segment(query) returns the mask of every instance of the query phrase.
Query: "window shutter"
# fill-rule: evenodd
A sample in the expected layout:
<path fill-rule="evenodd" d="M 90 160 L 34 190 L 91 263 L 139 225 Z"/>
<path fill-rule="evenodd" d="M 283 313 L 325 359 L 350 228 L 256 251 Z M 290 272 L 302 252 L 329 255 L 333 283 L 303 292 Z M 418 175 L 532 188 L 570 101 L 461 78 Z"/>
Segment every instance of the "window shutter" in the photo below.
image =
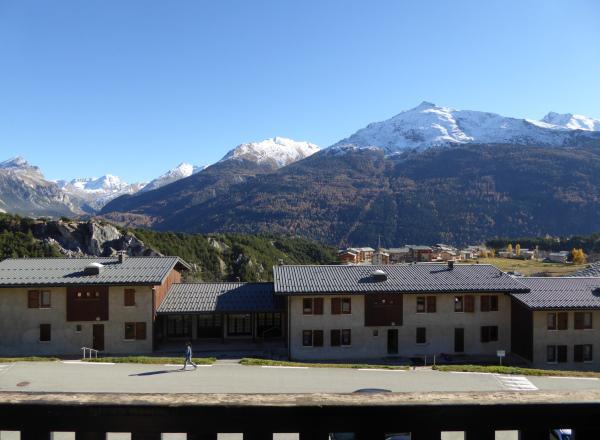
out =
<path fill-rule="evenodd" d="M 564 363 L 568 361 L 567 350 L 567 346 L 565 345 L 560 345 L 558 346 L 557 347 L 557 361 L 560 363 Z"/>
<path fill-rule="evenodd" d="M 434 296 L 428 296 L 427 299 L 427 313 L 435 313 L 436 311 L 436 297 Z"/>
<path fill-rule="evenodd" d="M 320 347 L 324 346 L 323 345 L 323 331 L 321 330 L 314 330 L 313 333 L 313 346 Z"/>
<path fill-rule="evenodd" d="M 499 302 L 497 294 L 492 296 L 490 296 L 490 311 L 498 311 L 499 309 Z"/>
<path fill-rule="evenodd" d="M 313 303 L 313 310 L 315 315 L 322 315 L 323 313 L 323 307 L 324 301 L 323 303 L 323 298 L 314 298 Z"/>
<path fill-rule="evenodd" d="M 583 353 L 583 345 L 575 345 L 574 348 L 574 362 L 583 362 L 584 358 Z"/>
<path fill-rule="evenodd" d="M 489 337 L 489 327 L 485 326 L 482 326 L 481 329 L 481 342 L 484 343 L 489 342 L 490 338 Z"/>
<path fill-rule="evenodd" d="M 124 305 L 127 306 L 135 306 L 135 290 L 133 289 L 125 289 L 124 294 Z"/>
<path fill-rule="evenodd" d="M 28 308 L 39 308 L 40 302 L 40 297 L 39 299 L 40 294 L 38 290 L 33 290 L 28 292 Z"/>
<path fill-rule="evenodd" d="M 466 295 L 465 298 L 465 302 L 464 306 L 465 308 L 465 312 L 472 313 L 474 312 L 474 296 L 470 295 Z"/>
<path fill-rule="evenodd" d="M 481 300 L 481 304 L 480 306 L 481 312 L 486 312 L 490 311 L 490 296 L 488 295 L 482 295 L 480 299 Z"/>
<path fill-rule="evenodd" d="M 577 329 L 583 329 L 584 327 L 583 313 L 579 312 L 575 312 L 574 315 L 574 328 Z"/>
<path fill-rule="evenodd" d="M 557 314 L 558 316 L 558 330 L 567 330 L 568 328 L 568 313 L 566 312 L 561 312 Z"/>
<path fill-rule="evenodd" d="M 493 341 L 498 341 L 498 327 L 496 326 L 491 326 L 490 329 L 490 340 Z"/>
<path fill-rule="evenodd" d="M 340 330 L 331 330 L 331 346 L 340 346 L 341 344 L 341 337 Z"/>
<path fill-rule="evenodd" d="M 51 341 L 51 325 L 49 324 L 40 324 L 40 336 L 39 340 L 42 341 Z"/>
<path fill-rule="evenodd" d="M 331 314 L 340 314 L 341 312 L 341 302 L 340 298 L 332 298 L 331 301 Z"/>
<path fill-rule="evenodd" d="M 146 323 L 144 322 L 137 322 L 135 326 L 135 339 L 140 340 L 145 340 L 146 338 Z"/>

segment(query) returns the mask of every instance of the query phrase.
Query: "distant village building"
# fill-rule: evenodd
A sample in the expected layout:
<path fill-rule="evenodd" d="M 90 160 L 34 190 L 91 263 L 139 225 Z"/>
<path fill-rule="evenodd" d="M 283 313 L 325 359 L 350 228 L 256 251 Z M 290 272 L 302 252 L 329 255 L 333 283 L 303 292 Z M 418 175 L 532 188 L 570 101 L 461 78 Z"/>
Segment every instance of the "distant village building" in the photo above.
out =
<path fill-rule="evenodd" d="M 378 249 L 373 253 L 372 262 L 373 265 L 386 265 L 390 264 L 390 254 L 381 249 Z"/>
<path fill-rule="evenodd" d="M 395 264 L 399 263 L 408 262 L 409 259 L 410 251 L 408 247 L 402 247 L 398 248 L 390 248 L 385 250 L 389 255 L 389 259 L 391 264 Z"/>
<path fill-rule="evenodd" d="M 552 262 L 562 263 L 566 263 L 568 259 L 569 255 L 569 251 L 562 251 L 558 252 L 552 252 L 548 254 L 547 259 Z"/>

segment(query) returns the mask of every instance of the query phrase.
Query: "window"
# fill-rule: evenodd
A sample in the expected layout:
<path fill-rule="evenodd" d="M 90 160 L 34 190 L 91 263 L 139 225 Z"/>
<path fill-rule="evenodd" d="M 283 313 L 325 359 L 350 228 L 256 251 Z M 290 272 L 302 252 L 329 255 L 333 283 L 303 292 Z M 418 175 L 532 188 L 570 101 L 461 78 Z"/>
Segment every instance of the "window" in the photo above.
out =
<path fill-rule="evenodd" d="M 76 324 L 76 332 L 78 332 L 78 333 L 82 331 L 82 325 L 78 324 L 77 326 Z"/>
<path fill-rule="evenodd" d="M 583 345 L 574 345 L 574 362 L 592 362 L 592 344 L 585 344 Z"/>
<path fill-rule="evenodd" d="M 498 311 L 498 296 L 496 295 L 482 295 L 480 299 L 481 301 L 480 308 L 482 313 L 483 312 Z"/>
<path fill-rule="evenodd" d="M 425 313 L 426 311 L 426 298 L 424 297 L 417 297 L 416 300 L 416 313 Z"/>
<path fill-rule="evenodd" d="M 548 345 L 547 348 L 547 362 L 550 363 L 555 363 L 557 362 L 557 358 L 556 347 L 555 345 Z"/>
<path fill-rule="evenodd" d="M 340 330 L 331 330 L 330 335 L 330 345 L 333 346 L 340 346 L 341 344 L 341 337 Z"/>
<path fill-rule="evenodd" d="M 474 313 L 475 309 L 475 300 L 473 295 L 466 295 L 464 298 L 464 312 L 470 313 Z"/>
<path fill-rule="evenodd" d="M 229 314 L 228 317 L 228 326 L 227 324 L 228 335 L 237 336 L 247 336 L 252 334 L 252 318 L 251 314 Z"/>
<path fill-rule="evenodd" d="M 28 308 L 39 308 L 40 300 L 39 295 L 40 297 L 40 295 L 39 291 L 35 290 L 31 291 L 28 291 Z"/>
<path fill-rule="evenodd" d="M 454 311 L 457 312 L 462 312 L 464 311 L 463 302 L 463 297 L 461 296 L 455 296 L 454 301 Z"/>
<path fill-rule="evenodd" d="M 308 314 L 313 314 L 313 302 L 312 298 L 303 298 L 303 314 L 307 315 Z"/>
<path fill-rule="evenodd" d="M 344 346 L 350 346 L 351 344 L 351 330 L 349 329 L 345 329 L 341 330 L 341 345 Z"/>
<path fill-rule="evenodd" d="M 42 290 L 40 296 L 40 300 L 41 298 L 40 304 L 40 308 L 50 308 L 51 306 L 51 292 L 47 290 Z"/>
<path fill-rule="evenodd" d="M 559 312 L 557 314 L 558 330 L 567 330 L 568 328 L 568 313 L 566 312 Z"/>
<path fill-rule="evenodd" d="M 322 347 L 323 345 L 323 330 L 313 330 L 313 346 L 316 347 Z"/>
<path fill-rule="evenodd" d="M 281 317 L 281 313 L 257 313 L 257 336 L 269 338 L 278 337 L 282 336 Z M 317 314 L 317 300 L 321 299 L 321 306 L 322 304 L 322 298 L 315 298 L 315 314 Z"/>
<path fill-rule="evenodd" d="M 167 337 L 191 337 L 191 324 L 192 320 L 190 315 L 167 315 Z M 199 322 L 204 317 L 203 315 L 199 316 Z"/>
<path fill-rule="evenodd" d="M 51 325 L 49 324 L 40 324 L 39 330 L 40 329 L 39 341 L 44 342 L 50 342 L 51 340 Z"/>
<path fill-rule="evenodd" d="M 313 308 L 314 306 L 313 313 L 316 315 L 321 315 L 323 314 L 324 304 L 323 298 L 314 298 L 313 301 Z"/>
<path fill-rule="evenodd" d="M 574 312 L 574 329 L 592 329 L 592 312 Z"/>
<path fill-rule="evenodd" d="M 568 362 L 567 350 L 567 346 L 565 345 L 558 345 L 557 348 L 557 362 L 561 363 L 565 363 Z"/>
<path fill-rule="evenodd" d="M 416 343 L 419 344 L 425 344 L 426 342 L 426 328 L 422 327 L 416 329 Z"/>
<path fill-rule="evenodd" d="M 481 343 L 485 343 L 498 340 L 498 327 L 496 326 L 482 326 L 481 329 Z"/>
<path fill-rule="evenodd" d="M 303 330 L 302 334 L 303 346 L 313 346 L 313 331 L 311 330 Z"/>
<path fill-rule="evenodd" d="M 557 328 L 557 324 L 556 313 L 552 312 L 547 314 L 547 329 L 550 330 L 556 330 Z"/>
<path fill-rule="evenodd" d="M 435 313 L 436 311 L 436 297 L 434 296 L 428 296 L 427 299 L 427 313 Z"/>
<path fill-rule="evenodd" d="M 136 305 L 135 300 L 135 289 L 125 289 L 124 292 L 124 306 L 131 307 L 129 306 L 134 306 Z"/>
<path fill-rule="evenodd" d="M 351 314 L 351 298 L 341 298 L 341 313 L 344 314 Z"/>
<path fill-rule="evenodd" d="M 222 317 L 220 314 L 203 314 L 197 316 L 197 338 L 218 338 L 223 336 Z M 185 327 L 185 330 L 178 336 L 191 336 L 191 327 L 192 317 L 189 315 L 182 315 L 177 318 L 183 318 Z"/>
<path fill-rule="evenodd" d="M 128 322 L 130 323 L 125 323 L 125 340 L 146 340 L 146 322 L 140 322 L 134 323 Z"/>

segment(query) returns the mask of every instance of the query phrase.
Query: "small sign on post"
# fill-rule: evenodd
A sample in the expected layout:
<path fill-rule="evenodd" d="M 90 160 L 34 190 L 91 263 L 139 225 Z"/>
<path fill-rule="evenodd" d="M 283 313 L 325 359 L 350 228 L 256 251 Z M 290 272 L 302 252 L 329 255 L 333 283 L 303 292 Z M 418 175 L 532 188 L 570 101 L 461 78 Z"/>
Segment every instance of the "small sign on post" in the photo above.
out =
<path fill-rule="evenodd" d="M 501 367 L 502 365 L 502 360 L 506 355 L 506 354 L 505 350 L 497 350 L 497 355 L 499 359 L 499 363 Z"/>

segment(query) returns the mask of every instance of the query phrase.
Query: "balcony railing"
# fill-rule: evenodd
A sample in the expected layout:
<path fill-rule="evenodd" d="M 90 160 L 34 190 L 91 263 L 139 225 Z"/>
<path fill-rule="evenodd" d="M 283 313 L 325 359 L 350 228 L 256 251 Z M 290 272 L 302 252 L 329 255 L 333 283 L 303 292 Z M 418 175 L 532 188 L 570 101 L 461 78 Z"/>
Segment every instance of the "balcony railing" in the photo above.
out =
<path fill-rule="evenodd" d="M 439 440 L 442 431 L 465 431 L 465 440 L 492 440 L 496 430 L 520 430 L 520 440 L 548 440 L 551 428 L 570 428 L 574 430 L 574 440 L 600 440 L 600 391 L 581 391 L 564 393 L 535 392 L 531 393 L 506 393 L 353 394 L 341 395 L 310 394 L 302 395 L 238 395 L 184 394 L 162 395 L 0 393 L 0 430 L 20 431 L 22 440 L 48 440 L 52 431 L 75 432 L 76 440 L 97 440 L 106 438 L 106 432 L 130 432 L 132 440 L 159 440 L 162 433 L 187 433 L 187 438 L 197 440 L 215 440 L 218 433 L 243 433 L 244 440 L 258 440 L 273 439 L 273 433 L 299 433 L 300 440 L 328 440 L 330 432 L 355 432 L 358 440 L 384 440 L 386 433 L 411 432 L 411 440 Z"/>

